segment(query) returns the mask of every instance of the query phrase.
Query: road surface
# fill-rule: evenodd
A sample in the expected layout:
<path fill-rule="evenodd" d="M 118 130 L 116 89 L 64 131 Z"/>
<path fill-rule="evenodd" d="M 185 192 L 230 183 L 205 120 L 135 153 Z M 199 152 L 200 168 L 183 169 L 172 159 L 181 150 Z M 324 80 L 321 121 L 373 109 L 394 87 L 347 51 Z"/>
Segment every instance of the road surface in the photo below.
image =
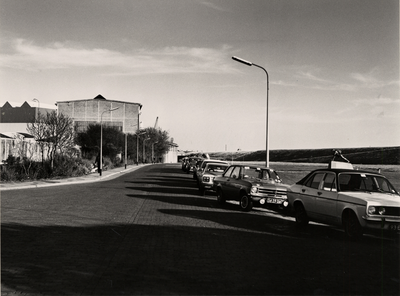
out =
<path fill-rule="evenodd" d="M 280 214 L 259 209 L 246 213 L 240 211 L 238 204 L 217 205 L 214 195 L 200 196 L 192 176 L 181 171 L 180 164 L 157 164 L 143 167 L 112 180 L 93 183 L 7 191 L 1 193 L 1 285 L 2 295 L 158 295 L 162 294 L 187 295 L 399 295 L 399 241 L 366 236 L 359 242 L 348 241 L 341 230 L 314 223 L 299 233 L 293 219 Z"/>

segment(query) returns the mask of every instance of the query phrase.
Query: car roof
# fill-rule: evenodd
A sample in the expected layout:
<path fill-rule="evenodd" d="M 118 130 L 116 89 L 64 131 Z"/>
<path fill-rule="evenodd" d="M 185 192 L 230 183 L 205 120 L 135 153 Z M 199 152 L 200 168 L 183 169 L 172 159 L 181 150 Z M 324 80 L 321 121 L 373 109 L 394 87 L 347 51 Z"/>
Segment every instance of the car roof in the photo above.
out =
<path fill-rule="evenodd" d="M 343 173 L 363 174 L 371 174 L 384 177 L 383 175 L 377 172 L 376 172 L 365 170 L 364 170 L 344 169 L 340 168 L 320 168 L 322 169 L 317 169 L 310 172 L 296 183 L 297 184 L 302 184 L 313 174 L 319 172 L 332 172 L 336 174 Z"/>
<path fill-rule="evenodd" d="M 256 169 L 272 170 L 273 170 L 272 168 L 264 166 L 249 165 L 247 164 L 233 164 L 230 166 L 237 166 L 249 168 Z"/>
<path fill-rule="evenodd" d="M 212 159 L 204 159 L 203 162 L 207 162 L 222 163 L 229 163 L 226 161 Z"/>
<path fill-rule="evenodd" d="M 212 162 L 207 162 L 206 166 L 211 165 L 225 165 L 229 166 L 230 165 L 226 162 L 222 162 L 220 161 L 216 162 L 210 161 Z"/>
<path fill-rule="evenodd" d="M 361 170 L 349 169 L 333 168 L 322 168 L 313 171 L 310 173 L 321 171 L 328 171 L 338 173 L 346 172 L 359 173 L 366 173 L 370 174 L 383 175 L 378 172 L 366 170 Z"/>

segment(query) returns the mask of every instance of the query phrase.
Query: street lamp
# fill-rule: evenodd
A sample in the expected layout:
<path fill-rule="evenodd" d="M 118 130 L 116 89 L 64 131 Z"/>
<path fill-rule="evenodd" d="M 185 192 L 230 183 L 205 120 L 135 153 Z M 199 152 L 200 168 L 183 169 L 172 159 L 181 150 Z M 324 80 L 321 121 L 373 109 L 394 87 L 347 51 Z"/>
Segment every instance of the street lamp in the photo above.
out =
<path fill-rule="evenodd" d="M 147 138 L 143 140 L 143 159 L 142 161 L 144 164 L 145 160 L 145 142 L 148 140 L 150 140 L 150 138 Z"/>
<path fill-rule="evenodd" d="M 154 144 L 158 143 L 158 141 L 153 143 L 152 144 L 152 161 L 154 161 Z"/>
<path fill-rule="evenodd" d="M 269 141 L 269 126 L 268 121 L 269 123 L 268 111 L 269 97 L 268 99 L 269 87 L 269 75 L 266 69 L 256 64 L 242 59 L 235 56 L 233 56 L 232 59 L 236 61 L 244 64 L 248 66 L 255 66 L 262 69 L 266 73 L 267 81 L 267 87 L 266 106 L 266 166 L 269 167 L 269 147 L 268 143 Z"/>
<path fill-rule="evenodd" d="M 139 156 L 139 136 L 142 135 L 146 134 L 146 132 L 141 133 L 137 134 L 136 133 L 137 139 L 137 166 L 139 162 L 138 154 Z"/>
<path fill-rule="evenodd" d="M 125 164 L 125 170 L 127 167 L 127 134 L 125 131 L 125 162 L 124 160 Z M 137 126 L 137 124 L 136 124 L 132 126 Z"/>
<path fill-rule="evenodd" d="M 35 111 L 35 120 L 36 120 L 38 115 L 40 112 L 39 108 L 40 110 L 40 103 L 38 99 L 35 98 L 31 101 L 37 102 L 38 106 Z"/>
<path fill-rule="evenodd" d="M 103 111 L 101 115 L 101 122 L 100 120 L 101 126 L 101 131 L 100 148 L 100 157 L 99 161 L 100 165 L 99 170 L 99 175 L 102 176 L 102 169 L 103 165 L 102 158 L 102 133 L 103 135 L 102 130 L 102 117 L 105 112 L 111 112 L 116 110 L 120 108 L 118 107 L 114 107 L 116 108 L 111 108 L 108 110 Z"/>

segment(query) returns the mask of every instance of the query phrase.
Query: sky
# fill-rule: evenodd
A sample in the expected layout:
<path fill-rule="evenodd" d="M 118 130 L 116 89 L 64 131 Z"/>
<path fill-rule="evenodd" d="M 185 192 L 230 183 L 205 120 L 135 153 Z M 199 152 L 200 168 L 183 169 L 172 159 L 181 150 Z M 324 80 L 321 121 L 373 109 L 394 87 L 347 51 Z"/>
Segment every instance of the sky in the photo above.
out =
<path fill-rule="evenodd" d="M 153 127 L 158 116 L 158 127 L 167 131 L 180 150 L 208 152 L 265 150 L 267 145 L 266 118 L 268 113 L 268 146 L 270 150 L 283 149 L 304 149 L 400 146 L 399 47 L 399 0 L 125 0 L 0 0 L 0 92 L 2 101 L 31 102 L 35 97 L 42 104 L 54 104 L 58 101 L 91 99 L 100 94 L 108 99 L 142 104 L 141 128 Z M 232 60 L 234 55 L 262 67 L 250 66 Z"/>

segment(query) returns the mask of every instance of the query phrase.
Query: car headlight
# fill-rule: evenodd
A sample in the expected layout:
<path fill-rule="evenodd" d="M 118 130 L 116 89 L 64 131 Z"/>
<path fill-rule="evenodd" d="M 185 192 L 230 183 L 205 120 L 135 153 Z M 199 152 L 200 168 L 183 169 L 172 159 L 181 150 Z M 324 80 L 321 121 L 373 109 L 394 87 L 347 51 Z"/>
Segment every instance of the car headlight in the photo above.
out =
<path fill-rule="evenodd" d="M 369 208 L 368 206 L 368 214 L 372 215 L 376 213 L 376 208 L 374 206 L 370 206 Z"/>
<path fill-rule="evenodd" d="M 386 211 L 384 207 L 382 207 L 370 206 L 368 209 L 368 214 L 373 215 L 384 215 Z"/>
<path fill-rule="evenodd" d="M 254 193 L 258 193 L 258 187 L 252 186 L 254 187 L 252 187 L 250 192 L 254 194 Z"/>

